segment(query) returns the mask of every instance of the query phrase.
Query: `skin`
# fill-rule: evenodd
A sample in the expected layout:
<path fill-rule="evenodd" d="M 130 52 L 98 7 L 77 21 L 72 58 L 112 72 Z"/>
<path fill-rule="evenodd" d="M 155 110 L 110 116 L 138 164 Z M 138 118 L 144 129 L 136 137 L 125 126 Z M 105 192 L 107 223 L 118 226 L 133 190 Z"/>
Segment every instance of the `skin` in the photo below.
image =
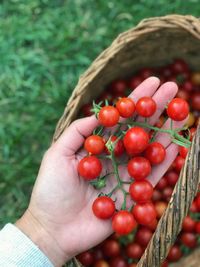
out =
<path fill-rule="evenodd" d="M 36 182 L 35 183 L 29 205 L 23 216 L 16 222 L 16 226 L 30 238 L 47 256 L 55 266 L 61 266 L 74 256 L 96 245 L 105 239 L 112 233 L 111 224 L 111 220 L 101 220 L 95 217 L 92 211 L 92 204 L 99 192 L 77 175 L 77 167 L 78 161 L 85 155 L 84 151 L 80 150 L 84 143 L 85 137 L 89 136 L 98 124 L 98 120 L 93 116 L 75 121 L 66 129 L 58 140 L 48 149 L 43 158 Z M 171 81 L 164 84 L 159 88 L 159 78 L 153 77 L 147 79 L 135 89 L 130 96 L 135 102 L 140 98 L 144 96 L 151 96 L 156 102 L 158 108 L 154 115 L 148 120 L 153 125 L 157 120 L 167 104 L 177 93 L 177 85 Z M 178 147 L 174 144 L 172 144 L 170 138 L 165 134 L 158 134 L 156 141 L 161 142 L 166 148 L 166 158 L 159 166 L 153 167 L 151 175 L 148 178 L 154 187 L 156 184 L 174 160 L 178 152 Z M 115 177 L 109 176 L 105 192 L 109 192 L 116 184 Z M 125 180 L 130 180 L 126 170 L 126 166 L 122 165 L 119 169 L 121 178 Z M 119 207 L 122 203 L 123 199 L 121 192 L 116 192 L 112 199 L 118 198 L 116 205 Z M 104 173 L 113 169 L 109 161 L 103 162 L 104 168 Z M 181 127 L 185 122 L 174 123 L 174 127 Z M 170 123 L 168 120 L 163 127 L 169 127 Z M 141 121 L 142 118 L 136 117 L 135 119 Z M 127 201 L 127 207 L 130 206 L 130 201 Z"/>

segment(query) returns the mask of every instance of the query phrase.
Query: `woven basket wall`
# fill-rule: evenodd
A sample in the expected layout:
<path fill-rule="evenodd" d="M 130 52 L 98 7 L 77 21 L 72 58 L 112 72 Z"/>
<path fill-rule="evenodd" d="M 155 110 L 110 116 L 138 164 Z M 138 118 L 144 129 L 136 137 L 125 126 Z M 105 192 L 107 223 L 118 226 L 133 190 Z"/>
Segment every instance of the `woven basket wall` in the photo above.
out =
<path fill-rule="evenodd" d="M 87 71 L 82 75 L 69 100 L 62 116 L 57 126 L 54 136 L 54 141 L 57 140 L 64 130 L 71 122 L 77 118 L 81 106 L 96 98 L 101 92 L 106 85 L 116 78 L 123 78 L 124 74 L 128 75 L 143 67 L 147 67 L 163 65 L 171 62 L 175 58 L 182 58 L 186 60 L 193 69 L 200 70 L 200 20 L 191 16 L 169 15 L 169 16 L 153 18 L 144 20 L 136 27 L 119 35 L 109 48 L 102 52 L 96 60 L 91 65 Z M 159 222 L 157 229 L 150 242 L 145 252 L 137 266 L 140 267 L 159 267 L 161 263 L 166 257 L 170 247 L 174 243 L 181 228 L 182 222 L 187 213 L 193 199 L 197 191 L 200 177 L 199 163 L 200 139 L 200 131 L 198 127 L 196 136 L 193 141 L 192 147 L 185 164 L 166 211 Z M 183 260 L 180 264 L 175 266 L 199 266 L 200 256 L 200 251 L 197 249 L 192 257 L 193 265 L 189 265 L 186 258 L 186 265 Z M 80 266 L 74 260 L 73 266 Z"/>

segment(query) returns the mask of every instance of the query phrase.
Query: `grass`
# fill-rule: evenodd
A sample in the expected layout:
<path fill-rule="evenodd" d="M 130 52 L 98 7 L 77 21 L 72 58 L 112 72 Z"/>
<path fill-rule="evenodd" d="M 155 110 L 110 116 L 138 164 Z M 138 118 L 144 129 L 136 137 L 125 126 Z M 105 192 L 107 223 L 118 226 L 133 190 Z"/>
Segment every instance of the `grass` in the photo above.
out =
<path fill-rule="evenodd" d="M 119 33 L 128 29 L 137 24 L 141 19 L 154 16 L 158 16 L 172 13 L 200 15 L 200 6 L 197 0 L 184 1 L 178 0 L 171 1 L 163 0 L 142 0 L 138 1 L 128 0 L 123 1 L 105 0 L 94 1 L 90 0 L 5 0 L 0 3 L 0 197 L 0 226 L 9 221 L 15 221 L 23 212 L 27 205 L 32 187 L 35 180 L 42 156 L 49 144 L 57 121 L 63 112 L 66 102 L 78 80 L 79 75 L 84 71 L 101 51 L 108 46 Z"/>

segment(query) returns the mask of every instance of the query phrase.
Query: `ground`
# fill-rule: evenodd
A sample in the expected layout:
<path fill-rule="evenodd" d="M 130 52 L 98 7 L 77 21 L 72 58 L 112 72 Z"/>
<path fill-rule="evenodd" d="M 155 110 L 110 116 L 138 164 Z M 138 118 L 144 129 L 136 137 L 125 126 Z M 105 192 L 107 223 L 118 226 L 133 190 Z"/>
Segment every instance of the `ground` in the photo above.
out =
<path fill-rule="evenodd" d="M 11 0 L 9 1 L 1 1 L 0 6 L 0 197 L 0 226 L 9 221 L 14 222 L 23 212 L 27 205 L 31 190 L 44 152 L 50 143 L 56 124 L 64 109 L 66 102 L 78 80 L 79 75 L 86 69 L 102 50 L 106 48 L 118 34 L 136 25 L 141 19 L 174 13 L 200 15 L 200 6 L 197 0 L 184 1 L 178 0 L 171 1 L 167 0 L 142 0 L 138 1 L 132 0 L 119 1 L 115 0 L 102 0 L 96 1 L 84 0 Z"/>

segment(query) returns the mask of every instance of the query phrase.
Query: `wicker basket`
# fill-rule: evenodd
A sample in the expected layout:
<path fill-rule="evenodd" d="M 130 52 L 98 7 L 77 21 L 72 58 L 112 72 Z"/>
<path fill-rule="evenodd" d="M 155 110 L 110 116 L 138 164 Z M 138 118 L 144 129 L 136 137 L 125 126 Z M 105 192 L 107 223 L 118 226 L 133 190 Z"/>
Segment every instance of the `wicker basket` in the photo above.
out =
<path fill-rule="evenodd" d="M 193 69 L 200 69 L 200 20 L 191 16 L 170 15 L 168 16 L 143 20 L 138 26 L 130 30 L 119 35 L 109 48 L 102 52 L 85 73 L 81 77 L 66 107 L 63 115 L 58 123 L 53 140 L 57 140 L 64 130 L 77 116 L 82 105 L 96 98 L 101 92 L 106 85 L 116 78 L 123 78 L 124 73 L 128 75 L 142 67 L 157 66 L 169 63 L 175 58 L 182 58 L 186 60 Z M 180 232 L 183 219 L 186 215 L 197 190 L 200 179 L 200 129 L 198 128 L 196 136 L 193 141 L 192 147 L 188 156 L 185 164 L 166 211 L 159 222 L 157 229 L 137 266 L 140 267 L 159 267 L 162 262 L 166 257 L 171 246 L 175 241 L 178 234 Z M 195 260 L 196 256 L 200 261 L 200 250 L 194 252 L 195 257 L 192 257 L 193 261 L 193 265 L 188 264 L 187 259 L 181 262 L 181 266 L 199 266 L 199 261 Z M 73 266 L 81 266 L 74 260 Z M 183 264 L 186 260 L 186 265 Z"/>

